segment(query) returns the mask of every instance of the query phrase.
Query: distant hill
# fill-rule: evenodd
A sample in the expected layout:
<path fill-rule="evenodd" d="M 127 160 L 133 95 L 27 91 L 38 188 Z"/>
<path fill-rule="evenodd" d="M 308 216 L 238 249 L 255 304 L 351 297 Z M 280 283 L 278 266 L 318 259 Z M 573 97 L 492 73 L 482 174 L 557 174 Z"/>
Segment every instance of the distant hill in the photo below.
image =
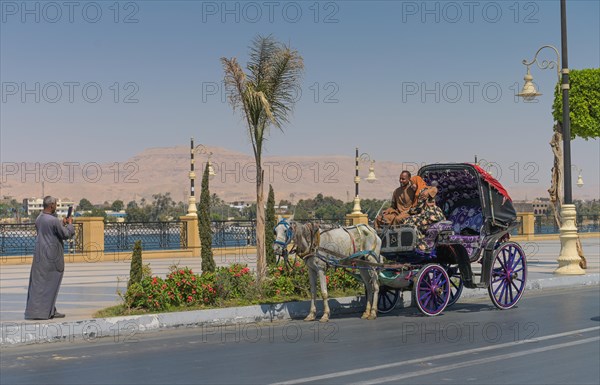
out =
<path fill-rule="evenodd" d="M 1 195 L 12 196 L 17 199 L 42 195 L 42 184 L 44 193 L 61 198 L 69 198 L 76 202 L 85 197 L 93 203 L 111 202 L 119 198 L 126 203 L 132 200 L 151 199 L 152 194 L 170 192 L 175 201 L 187 201 L 189 194 L 189 146 L 148 148 L 125 162 L 115 163 L 44 163 L 16 163 L 4 162 L 2 166 Z M 312 198 L 320 193 L 346 201 L 354 198 L 354 158 L 349 156 L 267 156 L 263 158 L 266 184 L 265 199 L 269 183 L 273 185 L 277 201 L 283 199 L 297 201 L 304 198 Z M 210 190 L 226 201 L 255 201 L 255 169 L 253 156 L 217 147 L 208 147 L 207 150 L 213 152 L 212 161 L 217 174 L 211 181 Z M 365 181 L 368 171 L 368 164 L 361 163 L 361 173 L 360 198 L 390 198 L 393 190 L 397 187 L 399 174 L 405 167 L 415 171 L 417 165 L 398 162 L 375 162 L 375 170 L 378 180 L 371 185 Z M 522 185 L 507 186 L 510 194 L 515 198 L 545 196 L 545 186 Z M 196 190 L 199 195 L 202 172 L 207 159 L 206 155 L 196 155 Z"/>

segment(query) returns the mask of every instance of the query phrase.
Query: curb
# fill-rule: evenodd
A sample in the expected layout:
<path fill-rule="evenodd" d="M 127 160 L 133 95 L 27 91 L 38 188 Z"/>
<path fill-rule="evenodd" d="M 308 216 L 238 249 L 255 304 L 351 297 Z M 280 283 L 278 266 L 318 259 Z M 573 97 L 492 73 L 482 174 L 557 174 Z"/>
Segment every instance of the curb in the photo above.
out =
<path fill-rule="evenodd" d="M 1 322 L 0 347 L 51 342 L 67 342 L 82 341 L 93 342 L 100 338 L 111 337 L 117 342 L 133 341 L 135 334 L 173 328 L 186 327 L 217 326 L 300 319 L 304 318 L 310 309 L 310 301 L 304 301 L 265 305 L 258 305 L 239 307 L 130 316 L 103 318 L 65 322 Z M 337 314 L 350 314 L 359 312 L 364 309 L 364 299 L 360 297 L 346 297 L 342 298 L 330 298 L 329 303 L 332 313 Z M 322 312 L 322 303 L 317 301 L 317 310 Z"/>
<path fill-rule="evenodd" d="M 117 342 L 133 342 L 136 334 L 160 330 L 184 327 L 197 327 L 230 325 L 302 319 L 310 310 L 310 301 L 303 301 L 266 305 L 257 305 L 242 307 L 191 311 L 93 319 L 67 322 L 4 322 L 0 323 L 0 347 L 5 347 L 40 343 L 85 341 L 93 342 L 100 338 L 112 338 Z M 550 288 L 600 285 L 600 274 L 586 274 L 588 275 L 544 278 L 530 280 L 526 286 L 526 291 L 532 290 L 536 291 Z M 341 298 L 330 298 L 329 303 L 333 314 L 349 314 L 362 312 L 364 305 L 364 297 L 345 297 Z M 473 298 L 488 297 L 487 289 L 465 289 L 460 298 Z M 411 306 L 412 294 L 401 296 L 398 308 Z M 317 301 L 317 310 L 322 312 L 322 301 Z"/>

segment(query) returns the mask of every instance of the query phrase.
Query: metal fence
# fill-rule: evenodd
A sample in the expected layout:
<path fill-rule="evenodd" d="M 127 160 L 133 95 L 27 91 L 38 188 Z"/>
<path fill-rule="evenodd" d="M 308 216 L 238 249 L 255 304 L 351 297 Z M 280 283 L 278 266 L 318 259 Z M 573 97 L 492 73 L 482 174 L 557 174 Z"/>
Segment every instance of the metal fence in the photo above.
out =
<path fill-rule="evenodd" d="M 228 221 L 211 221 L 211 228 L 213 233 L 212 240 L 212 246 L 216 248 L 223 247 L 231 247 L 256 246 L 256 224 L 255 220 L 230 220 Z M 344 224 L 344 218 L 340 219 L 302 219 L 294 221 L 301 223 L 311 222 L 328 225 L 340 226 Z M 266 229 L 266 231 L 272 231 L 272 229 Z"/>
<path fill-rule="evenodd" d="M 183 222 L 140 222 L 106 223 L 104 231 L 104 252 L 131 251 L 136 240 L 141 240 L 144 250 L 171 250 L 187 248 L 188 240 L 187 227 Z M 256 246 L 256 220 L 231 220 L 229 221 L 211 221 L 212 235 L 212 246 L 216 248 L 223 247 Z M 0 224 L 0 256 L 32 255 L 35 247 L 36 230 L 34 222 L 26 224 Z M 535 223 L 534 228 L 535 234 L 559 234 L 559 228 L 554 222 L 554 218 L 550 216 L 535 216 Z M 600 215 L 577 215 L 578 232 L 600 232 Z M 75 235 L 72 239 L 65 242 L 65 253 L 83 253 L 83 223 L 74 223 Z M 294 220 L 301 223 L 314 222 L 325 225 L 344 226 L 345 218 L 333 218 L 331 219 L 306 219 Z M 514 230 L 515 235 L 522 232 L 522 223 L 519 223 L 519 229 Z"/>
<path fill-rule="evenodd" d="M 346 219 L 344 218 L 334 218 L 324 219 L 326 218 L 320 219 L 315 218 L 311 219 L 302 219 L 294 220 L 295 222 L 304 223 L 313 222 L 311 223 L 316 223 L 324 225 L 339 226 L 344 226 L 345 224 Z"/>
<path fill-rule="evenodd" d="M 212 237 L 212 247 L 225 247 L 256 246 L 256 222 L 253 220 L 233 220 L 231 221 L 211 221 Z"/>
<path fill-rule="evenodd" d="M 187 228 L 184 223 L 176 220 L 171 222 L 138 222 L 106 223 L 104 230 L 104 252 L 131 251 L 136 240 L 142 240 L 142 246 L 144 250 L 161 250 L 184 249 L 187 247 Z"/>
<path fill-rule="evenodd" d="M 584 233 L 587 232 L 600 232 L 600 215 L 596 214 L 597 215 L 577 215 L 577 222 L 578 232 Z"/>
<path fill-rule="evenodd" d="M 556 223 L 553 216 L 539 215 L 535 217 L 535 223 L 534 228 L 535 234 L 557 234 L 560 232 L 560 228 Z M 577 215 L 576 221 L 576 225 L 579 233 L 594 232 L 600 232 L 600 215 Z"/>
<path fill-rule="evenodd" d="M 518 215 L 515 222 L 517 226 L 510 232 L 511 237 L 512 236 L 516 236 L 524 233 L 523 221 L 523 217 Z"/>
<path fill-rule="evenodd" d="M 24 224 L 0 224 L 0 256 L 7 256 L 32 255 L 35 249 L 35 244 L 37 233 L 34 222 Z M 75 234 L 74 237 L 64 242 L 64 253 L 81 253 L 83 250 L 83 224 L 79 223 L 74 223 Z"/>
<path fill-rule="evenodd" d="M 229 221 L 211 221 L 211 227 L 213 234 L 213 238 L 212 247 L 231 247 L 256 246 L 256 220 L 233 220 Z M 315 222 L 321 224 L 343 225 L 345 219 L 316 219 L 306 219 L 294 220 L 297 222 Z M 272 229 L 266 229 L 266 231 L 272 231 Z"/>

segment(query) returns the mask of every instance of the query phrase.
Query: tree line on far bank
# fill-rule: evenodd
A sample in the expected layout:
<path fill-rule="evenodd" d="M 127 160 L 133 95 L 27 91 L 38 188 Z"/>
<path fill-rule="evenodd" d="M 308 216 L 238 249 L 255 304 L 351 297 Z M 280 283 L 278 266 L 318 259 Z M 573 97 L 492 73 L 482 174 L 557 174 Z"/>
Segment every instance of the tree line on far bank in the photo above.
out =
<path fill-rule="evenodd" d="M 138 201 L 131 201 L 125 204 L 120 200 L 116 200 L 112 203 L 106 202 L 100 205 L 94 205 L 84 197 L 77 206 L 77 211 L 84 211 L 84 216 L 91 216 L 104 217 L 108 222 L 112 219 L 104 212 L 108 210 L 117 212 L 121 210 L 125 210 L 125 222 L 153 222 L 177 220 L 179 217 L 187 214 L 188 202 L 175 202 L 169 192 L 152 195 L 152 200 L 142 199 Z M 353 202 L 344 202 L 333 197 L 318 194 L 313 198 L 300 200 L 294 204 L 287 200 L 280 200 L 278 205 L 274 205 L 274 215 L 294 215 L 295 219 L 303 220 L 310 219 L 318 219 L 341 220 L 352 211 Z M 216 194 L 210 194 L 210 219 L 214 221 L 237 220 L 256 220 L 256 207 L 255 203 L 241 209 L 232 206 L 224 201 Z M 390 200 L 368 199 L 362 199 L 361 204 L 362 211 L 368 214 L 369 218 L 373 219 L 382 207 L 388 207 Z"/>
<path fill-rule="evenodd" d="M 169 192 L 152 195 L 152 200 L 147 200 L 143 198 L 139 201 L 131 201 L 126 204 L 121 200 L 95 205 L 85 198 L 81 199 L 76 208 L 79 212 L 84 211 L 84 216 L 104 217 L 107 222 L 117 219 L 106 214 L 107 210 L 118 212 L 124 209 L 126 222 L 156 222 L 177 220 L 180 216 L 187 215 L 188 203 L 180 201 L 175 203 Z M 314 219 L 335 220 L 342 221 L 346 215 L 352 211 L 353 202 L 345 202 L 330 196 L 319 194 L 313 198 L 300 200 L 294 204 L 288 200 L 279 200 L 278 208 L 274 207 L 275 216 L 280 215 L 294 215 L 295 219 L 301 220 Z M 210 220 L 216 221 L 235 220 L 256 220 L 256 203 L 240 209 L 231 206 L 225 202 L 216 194 L 210 194 Z M 0 218 L 14 218 L 17 211 L 21 209 L 20 216 L 23 220 L 33 222 L 40 212 L 35 212 L 28 216 L 26 213 L 22 212 L 22 203 L 14 200 L 0 204 Z M 367 214 L 370 220 L 374 219 L 378 212 L 389 206 L 389 200 L 373 199 L 361 199 L 362 212 Z M 600 214 L 600 200 L 584 201 L 576 200 L 577 213 L 581 216 L 592 216 Z"/>

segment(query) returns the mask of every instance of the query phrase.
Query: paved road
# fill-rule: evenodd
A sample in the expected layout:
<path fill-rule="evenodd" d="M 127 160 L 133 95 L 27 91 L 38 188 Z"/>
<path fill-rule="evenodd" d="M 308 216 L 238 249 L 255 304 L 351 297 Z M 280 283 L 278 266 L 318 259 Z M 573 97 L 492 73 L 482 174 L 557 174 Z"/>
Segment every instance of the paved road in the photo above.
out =
<path fill-rule="evenodd" d="M 374 321 L 362 321 L 356 315 L 335 318 L 327 324 L 292 321 L 282 323 L 181 329 L 148 334 L 136 334 L 134 329 L 129 337 L 107 338 L 85 342 L 66 342 L 6 348 L 2 350 L 0 383 L 89 384 L 161 383 L 256 384 L 285 382 L 298 383 L 324 383 L 495 384 L 598 384 L 600 349 L 600 288 L 594 287 L 528 292 L 515 310 L 499 311 L 491 306 L 489 300 L 475 300 L 460 302 L 438 317 L 429 318 L 419 315 L 414 308 L 395 311 Z"/>

